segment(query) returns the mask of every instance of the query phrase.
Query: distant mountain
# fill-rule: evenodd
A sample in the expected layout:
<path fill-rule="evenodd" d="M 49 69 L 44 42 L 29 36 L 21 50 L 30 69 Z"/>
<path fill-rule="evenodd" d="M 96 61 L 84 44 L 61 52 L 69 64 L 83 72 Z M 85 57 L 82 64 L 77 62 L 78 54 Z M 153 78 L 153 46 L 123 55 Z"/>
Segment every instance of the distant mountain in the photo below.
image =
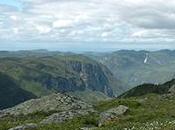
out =
<path fill-rule="evenodd" d="M 150 52 L 148 51 L 144 51 L 124 50 L 120 50 L 122 51 L 118 51 L 111 53 L 101 53 L 85 54 L 92 58 L 107 66 L 116 77 L 124 83 L 127 85 L 126 89 L 128 89 L 141 84 L 146 83 L 151 83 L 155 84 L 160 83 L 158 84 L 163 83 L 174 78 L 175 72 L 175 51 L 166 50 L 154 51 Z"/>
<path fill-rule="evenodd" d="M 11 107 L 27 100 L 34 98 L 35 98 L 37 97 L 33 95 L 33 94 L 22 89 L 20 87 L 13 79 L 8 76 L 4 74 L 0 73 L 0 109 L 5 109 L 3 108 Z"/>
<path fill-rule="evenodd" d="M 51 52 L 39 51 L 33 53 L 32 51 L 26 52 L 28 51 L 20 52 L 15 52 L 14 56 L 10 54 L 0 58 L 0 71 L 10 76 L 19 84 L 21 88 L 27 91 L 32 93 L 37 96 L 41 96 L 50 94 L 54 92 L 59 92 L 63 93 L 90 90 L 96 92 L 100 92 L 108 96 L 112 97 L 112 96 L 121 94 L 123 91 L 122 84 L 119 80 L 115 78 L 108 68 L 101 64 L 85 56 L 68 53 Z M 115 93 L 113 93 L 113 88 L 115 89 Z M 11 51 L 7 53 L 12 53 Z"/>
<path fill-rule="evenodd" d="M 172 80 L 167 82 L 163 84 L 158 85 L 154 84 L 146 84 L 140 85 L 126 92 L 119 96 L 120 97 L 124 98 L 131 97 L 135 97 L 142 96 L 148 94 L 154 93 L 155 94 L 169 94 L 167 93 L 175 94 L 175 79 Z"/>

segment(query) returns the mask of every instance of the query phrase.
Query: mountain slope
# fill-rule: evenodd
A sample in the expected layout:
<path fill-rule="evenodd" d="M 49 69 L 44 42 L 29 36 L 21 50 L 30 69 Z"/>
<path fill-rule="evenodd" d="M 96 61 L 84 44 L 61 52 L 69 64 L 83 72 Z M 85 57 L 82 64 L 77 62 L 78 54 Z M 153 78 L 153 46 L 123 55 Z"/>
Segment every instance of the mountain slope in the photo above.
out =
<path fill-rule="evenodd" d="M 7 74 L 15 79 L 20 85 L 23 89 L 33 93 L 38 96 L 47 95 L 54 92 L 59 92 L 64 93 L 66 92 L 85 91 L 88 89 L 94 91 L 98 91 L 103 93 L 108 96 L 114 96 L 112 88 L 117 89 L 115 94 L 119 95 L 123 92 L 121 83 L 117 80 L 109 70 L 103 65 L 82 55 L 51 53 L 47 52 L 49 56 L 44 55 L 42 57 L 40 53 L 32 56 L 28 56 L 20 57 L 17 56 L 13 57 L 4 57 L 0 58 L 0 71 Z"/>
<path fill-rule="evenodd" d="M 27 100 L 32 99 L 30 98 L 34 98 L 37 96 L 35 96 L 31 93 L 28 92 L 20 88 L 18 84 L 11 78 L 8 76 L 1 73 L 0 74 L 0 109 L 5 109 L 3 108 L 11 107 Z"/>
<path fill-rule="evenodd" d="M 175 79 L 172 80 L 167 82 L 163 84 L 158 85 L 152 84 L 146 84 L 140 85 L 126 92 L 119 96 L 120 98 L 124 98 L 133 97 L 142 96 L 148 94 L 154 93 L 155 94 L 169 94 L 167 93 L 175 94 L 174 91 L 175 93 Z"/>
<path fill-rule="evenodd" d="M 155 84 L 160 83 L 158 84 L 163 83 L 174 78 L 175 72 L 175 51 L 168 50 L 152 51 L 144 51 L 124 50 L 120 50 L 122 51 L 117 51 L 112 53 L 92 54 L 85 54 L 92 58 L 107 66 L 116 77 L 124 83 L 127 85 L 126 89 L 129 89 L 135 86 L 145 83 L 151 83 Z"/>

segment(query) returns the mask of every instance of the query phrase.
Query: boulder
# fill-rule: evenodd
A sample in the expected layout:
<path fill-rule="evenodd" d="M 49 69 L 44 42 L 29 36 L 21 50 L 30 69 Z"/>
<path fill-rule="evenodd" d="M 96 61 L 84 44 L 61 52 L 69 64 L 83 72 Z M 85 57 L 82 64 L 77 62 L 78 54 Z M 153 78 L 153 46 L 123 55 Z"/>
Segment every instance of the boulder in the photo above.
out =
<path fill-rule="evenodd" d="M 11 130 L 37 130 L 37 126 L 38 128 L 37 124 L 32 123 L 28 123 L 30 124 L 27 124 L 19 126 L 12 128 L 8 129 Z"/>
<path fill-rule="evenodd" d="M 106 111 L 101 113 L 100 115 L 100 119 L 98 123 L 99 128 L 100 127 L 104 125 L 112 120 L 116 119 L 120 116 L 126 113 L 129 109 L 128 107 L 123 105 L 119 105 L 118 107 L 110 109 Z"/>

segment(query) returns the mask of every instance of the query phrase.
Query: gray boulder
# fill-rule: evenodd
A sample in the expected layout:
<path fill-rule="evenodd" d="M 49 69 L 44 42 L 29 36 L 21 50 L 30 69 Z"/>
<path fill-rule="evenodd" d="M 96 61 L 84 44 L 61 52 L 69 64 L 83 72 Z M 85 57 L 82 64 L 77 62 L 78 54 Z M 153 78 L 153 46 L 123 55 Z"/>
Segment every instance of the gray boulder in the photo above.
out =
<path fill-rule="evenodd" d="M 101 113 L 100 115 L 100 119 L 98 123 L 99 128 L 100 127 L 104 125 L 110 121 L 114 119 L 116 119 L 120 116 L 126 113 L 129 109 L 128 107 L 123 105 L 119 105 L 118 107 L 110 109 L 106 111 Z"/>
<path fill-rule="evenodd" d="M 19 126 L 12 128 L 8 129 L 11 130 L 37 130 L 37 126 L 38 128 L 37 124 L 32 123 L 28 123 L 30 124 L 27 124 Z"/>

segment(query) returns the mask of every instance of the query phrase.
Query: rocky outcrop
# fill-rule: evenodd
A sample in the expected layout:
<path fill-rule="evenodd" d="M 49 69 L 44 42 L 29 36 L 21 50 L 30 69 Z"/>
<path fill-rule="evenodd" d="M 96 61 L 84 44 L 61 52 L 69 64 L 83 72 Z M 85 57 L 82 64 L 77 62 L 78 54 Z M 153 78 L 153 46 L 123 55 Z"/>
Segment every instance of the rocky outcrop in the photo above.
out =
<path fill-rule="evenodd" d="M 90 114 L 91 113 L 95 111 L 92 109 L 88 109 L 90 110 L 75 110 L 67 111 L 56 113 L 53 114 L 42 121 L 41 120 L 41 124 L 46 124 L 61 123 L 67 121 L 74 118 L 75 117 L 77 117 Z"/>
<path fill-rule="evenodd" d="M 77 98 L 68 95 L 57 93 L 59 94 L 51 94 L 53 95 L 43 97 L 38 99 L 34 99 L 27 101 L 12 108 L 7 109 L 0 111 L 0 118 L 3 119 L 7 116 L 19 117 L 22 115 L 34 114 L 37 112 L 43 112 L 41 113 L 45 114 L 45 119 L 43 120 L 39 123 L 37 125 L 32 123 L 28 124 L 21 125 L 10 129 L 8 130 L 33 130 L 37 129 L 37 127 L 49 124 L 60 123 L 73 119 L 74 117 L 78 117 L 90 114 L 96 112 L 93 107 L 93 106 L 86 103 Z"/>
<path fill-rule="evenodd" d="M 38 128 L 37 124 L 32 123 L 28 123 L 30 124 L 27 124 L 19 126 L 12 128 L 8 129 L 11 130 L 37 130 L 37 126 Z"/>
<path fill-rule="evenodd" d="M 123 105 L 119 105 L 118 107 L 110 109 L 100 114 L 100 119 L 98 123 L 99 128 L 100 127 L 108 123 L 109 122 L 118 118 L 118 116 L 120 116 L 126 113 L 129 109 L 128 107 Z"/>
<path fill-rule="evenodd" d="M 88 109 L 92 108 L 92 106 L 82 101 L 77 98 L 71 96 L 58 93 L 59 94 L 54 94 L 37 99 L 33 99 L 25 102 L 14 107 L 7 109 L 4 110 L 0 113 L 5 114 L 17 116 L 20 115 L 25 115 L 37 112 L 42 112 L 46 113 L 53 112 L 58 112 L 74 110 L 81 110 Z"/>

